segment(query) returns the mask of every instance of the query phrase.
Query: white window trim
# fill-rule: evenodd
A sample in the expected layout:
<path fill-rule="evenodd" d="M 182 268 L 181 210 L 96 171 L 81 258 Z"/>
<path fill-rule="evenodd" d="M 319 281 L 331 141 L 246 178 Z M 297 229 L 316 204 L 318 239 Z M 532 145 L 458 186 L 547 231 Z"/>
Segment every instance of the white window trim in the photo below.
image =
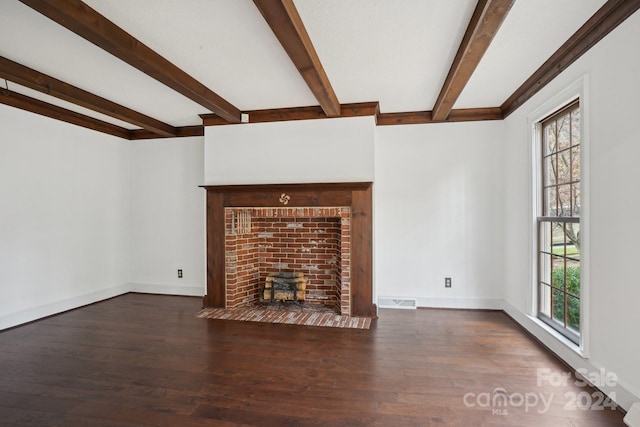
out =
<path fill-rule="evenodd" d="M 527 116 L 530 146 L 529 155 L 529 205 L 530 218 L 529 225 L 529 259 L 530 285 L 527 297 L 528 315 L 543 328 L 562 343 L 585 358 L 589 358 L 590 336 L 590 270 L 590 185 L 589 179 L 590 163 L 590 138 L 589 125 L 590 121 L 589 106 L 588 76 L 584 75 L 576 81 L 541 104 Z M 539 209 L 540 163 L 540 122 L 554 112 L 576 99 L 580 100 L 581 154 L 581 214 L 580 223 L 581 242 L 580 337 L 580 344 L 577 346 L 558 332 L 538 319 L 537 295 L 538 291 L 537 246 L 537 218 Z"/>

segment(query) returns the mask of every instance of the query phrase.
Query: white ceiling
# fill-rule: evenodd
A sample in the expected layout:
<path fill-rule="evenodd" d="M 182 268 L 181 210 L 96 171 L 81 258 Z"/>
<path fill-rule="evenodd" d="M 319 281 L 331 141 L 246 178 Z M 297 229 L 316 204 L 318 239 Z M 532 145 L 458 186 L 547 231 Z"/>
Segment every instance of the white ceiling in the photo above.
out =
<path fill-rule="evenodd" d="M 457 102 L 455 108 L 472 108 L 480 106 L 499 106 L 527 79 L 574 33 L 606 2 L 602 0 L 516 0 L 505 20 Z"/>
<path fill-rule="evenodd" d="M 295 4 L 340 103 L 379 101 L 381 112 L 431 111 L 476 4 L 475 0 L 295 0 Z M 259 109 L 310 106 L 318 103 L 251 0 L 84 0 L 90 6 L 243 111 Z M 175 126 L 201 125 L 200 115 L 209 111 L 67 30 L 16 0 L 2 0 L 0 7 L 0 55 Z M 454 108 L 496 107 L 500 105 L 603 4 L 606 0 L 517 0 Z M 135 127 L 9 82 L 9 89 L 131 129 Z"/>
<path fill-rule="evenodd" d="M 434 104 L 454 58 L 476 4 L 476 0 L 347 0 L 295 0 L 296 6 L 341 104 L 368 101 L 380 101 L 381 112 L 393 112 L 430 110 Z"/>

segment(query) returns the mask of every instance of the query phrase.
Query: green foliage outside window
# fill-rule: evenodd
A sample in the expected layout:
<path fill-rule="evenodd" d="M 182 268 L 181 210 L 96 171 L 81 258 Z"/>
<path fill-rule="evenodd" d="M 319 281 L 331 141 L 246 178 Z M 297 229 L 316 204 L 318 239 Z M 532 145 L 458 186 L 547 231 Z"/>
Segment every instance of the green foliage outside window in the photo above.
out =
<path fill-rule="evenodd" d="M 564 323 L 565 295 L 563 291 L 565 284 L 565 279 L 563 269 L 559 268 L 553 270 L 553 284 L 559 288 L 553 288 L 553 318 Z M 579 299 L 567 294 L 568 302 L 568 309 L 567 326 L 576 331 L 580 331 L 580 306 Z M 580 267 L 576 266 L 567 266 L 566 271 L 567 283 L 566 292 L 580 297 Z"/>

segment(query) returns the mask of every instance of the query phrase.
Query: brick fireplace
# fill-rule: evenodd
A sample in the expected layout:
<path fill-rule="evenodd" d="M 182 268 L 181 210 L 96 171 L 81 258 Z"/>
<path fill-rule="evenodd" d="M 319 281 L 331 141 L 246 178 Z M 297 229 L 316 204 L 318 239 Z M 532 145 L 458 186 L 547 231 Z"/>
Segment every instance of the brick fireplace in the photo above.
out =
<path fill-rule="evenodd" d="M 269 272 L 303 272 L 307 282 L 305 304 L 319 304 L 332 306 L 342 314 L 357 316 L 376 317 L 377 310 L 372 301 L 372 250 L 371 183 L 340 183 L 336 184 L 304 184 L 205 186 L 207 193 L 207 293 L 203 300 L 203 306 L 234 308 L 256 303 L 259 299 L 259 291 Z"/>

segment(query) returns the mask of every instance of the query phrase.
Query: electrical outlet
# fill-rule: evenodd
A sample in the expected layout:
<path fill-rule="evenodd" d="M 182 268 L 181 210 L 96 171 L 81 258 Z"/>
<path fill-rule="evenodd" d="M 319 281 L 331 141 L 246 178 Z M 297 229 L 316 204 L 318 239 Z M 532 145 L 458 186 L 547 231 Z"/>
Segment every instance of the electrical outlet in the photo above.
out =
<path fill-rule="evenodd" d="M 181 269 L 179 269 L 177 270 L 178 278 L 182 278 L 183 276 L 183 270 Z"/>
<path fill-rule="evenodd" d="M 452 287 L 452 283 L 451 278 L 447 277 L 445 279 L 445 288 L 450 288 Z"/>

